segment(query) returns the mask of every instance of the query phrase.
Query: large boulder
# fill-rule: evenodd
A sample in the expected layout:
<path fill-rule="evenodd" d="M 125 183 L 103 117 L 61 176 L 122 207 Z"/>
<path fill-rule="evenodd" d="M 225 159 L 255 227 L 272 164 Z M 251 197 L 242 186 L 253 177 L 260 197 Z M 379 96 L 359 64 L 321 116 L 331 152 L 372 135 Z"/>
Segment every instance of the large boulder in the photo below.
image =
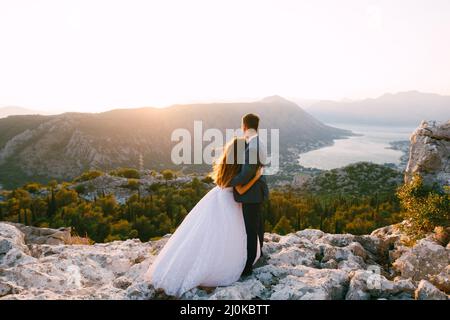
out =
<path fill-rule="evenodd" d="M 385 278 L 376 267 L 368 271 L 363 271 L 359 270 L 354 273 L 350 283 L 349 289 L 346 295 L 346 300 L 364 300 L 384 298 L 385 299 L 412 299 L 414 294 L 415 286 L 412 280 L 396 279 L 392 281 Z"/>
<path fill-rule="evenodd" d="M 415 292 L 415 298 L 418 300 L 448 300 L 449 298 L 445 293 L 441 291 L 432 284 L 429 282 L 425 280 L 421 280 L 416 291 Z"/>
<path fill-rule="evenodd" d="M 272 300 L 321 300 L 344 299 L 349 280 L 348 273 L 342 270 L 320 269 L 316 269 L 302 266 L 298 266 L 300 272 L 296 274 L 292 272 L 285 277 L 281 278 L 276 285 L 272 287 L 270 296 L 268 297 Z"/>
<path fill-rule="evenodd" d="M 442 186 L 450 186 L 450 121 L 440 125 L 433 121 L 423 121 L 419 127 L 414 132 L 411 137 L 410 157 L 405 174 L 405 182 L 410 182 L 416 173 L 420 174 L 424 179 L 425 183 L 431 184 L 435 182 Z"/>
<path fill-rule="evenodd" d="M 57 229 L 45 228 L 41 228 L 30 226 L 26 226 L 22 224 L 14 223 L 10 223 L 22 232 L 24 236 L 25 240 L 28 244 L 48 244 L 52 245 L 65 244 L 71 244 L 71 228 L 61 228 Z"/>
<path fill-rule="evenodd" d="M 447 267 L 438 274 L 430 277 L 430 282 L 442 291 L 443 291 L 448 294 L 450 294 L 450 265 L 447 266 Z M 449 250 L 448 247 L 447 250 Z"/>
<path fill-rule="evenodd" d="M 420 281 L 422 279 L 430 280 L 432 276 L 438 275 L 440 273 L 450 264 L 450 250 L 433 241 L 427 239 L 423 239 L 411 248 L 403 253 L 398 259 L 394 261 L 393 266 L 396 271 L 398 271 L 403 278 L 411 278 L 416 281 Z"/>

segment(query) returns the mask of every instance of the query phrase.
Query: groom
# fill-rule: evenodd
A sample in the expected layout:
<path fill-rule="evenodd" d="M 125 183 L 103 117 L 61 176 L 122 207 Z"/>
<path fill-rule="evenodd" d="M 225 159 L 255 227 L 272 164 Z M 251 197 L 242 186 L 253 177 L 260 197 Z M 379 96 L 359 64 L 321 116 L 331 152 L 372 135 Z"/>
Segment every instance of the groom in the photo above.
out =
<path fill-rule="evenodd" d="M 247 192 L 241 195 L 234 189 L 233 190 L 235 201 L 242 203 L 243 214 L 244 218 L 247 237 L 247 260 L 242 276 L 249 276 L 252 272 L 252 267 L 257 254 L 258 238 L 261 249 L 262 248 L 264 237 L 264 223 L 261 210 L 263 201 L 268 198 L 269 190 L 264 176 L 261 177 Z M 259 124 L 259 117 L 253 114 L 246 114 L 242 119 L 241 127 L 245 138 L 245 150 L 243 155 L 235 155 L 243 160 L 240 171 L 231 181 L 230 185 L 233 187 L 246 184 L 254 177 L 257 171 L 266 161 L 265 148 L 262 148 L 257 132 Z"/>

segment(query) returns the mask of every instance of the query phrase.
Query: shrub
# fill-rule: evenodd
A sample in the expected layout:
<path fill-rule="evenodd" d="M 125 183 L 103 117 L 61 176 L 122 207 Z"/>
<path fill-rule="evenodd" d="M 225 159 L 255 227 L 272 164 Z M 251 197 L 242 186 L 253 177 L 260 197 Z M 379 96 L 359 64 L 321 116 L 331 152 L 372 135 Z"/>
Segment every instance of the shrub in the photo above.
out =
<path fill-rule="evenodd" d="M 408 222 L 404 227 L 404 231 L 410 236 L 415 239 L 421 238 L 427 233 L 433 231 L 434 228 L 438 226 L 448 227 L 450 224 L 450 196 L 435 186 L 431 186 L 424 184 L 421 176 L 416 174 L 411 183 L 405 184 L 398 189 L 397 194 L 400 200 L 402 206 L 405 210 L 405 217 Z"/>
<path fill-rule="evenodd" d="M 73 189 L 79 194 L 84 194 L 86 191 L 86 186 L 82 184 L 78 185 Z"/>
<path fill-rule="evenodd" d="M 205 177 L 201 180 L 201 181 L 205 183 L 210 184 L 214 183 L 214 182 L 213 178 L 209 175 Z"/>
<path fill-rule="evenodd" d="M 130 168 L 120 168 L 110 172 L 111 175 L 120 177 L 124 177 L 130 179 L 140 179 L 140 174 L 138 170 Z"/>
<path fill-rule="evenodd" d="M 135 179 L 128 179 L 127 184 L 123 187 L 133 190 L 138 190 L 140 185 L 140 184 L 139 180 Z"/>
<path fill-rule="evenodd" d="M 163 178 L 167 181 L 168 180 L 172 180 L 175 176 L 174 172 L 171 170 L 167 169 L 163 171 L 162 170 L 162 174 Z"/>
<path fill-rule="evenodd" d="M 92 180 L 98 177 L 103 175 L 104 173 L 100 171 L 96 170 L 91 170 L 86 172 L 85 172 L 80 176 L 76 178 L 75 178 L 74 182 L 82 182 Z"/>
<path fill-rule="evenodd" d="M 39 192 L 43 187 L 38 183 L 27 183 L 23 188 L 29 192 L 35 194 Z"/>

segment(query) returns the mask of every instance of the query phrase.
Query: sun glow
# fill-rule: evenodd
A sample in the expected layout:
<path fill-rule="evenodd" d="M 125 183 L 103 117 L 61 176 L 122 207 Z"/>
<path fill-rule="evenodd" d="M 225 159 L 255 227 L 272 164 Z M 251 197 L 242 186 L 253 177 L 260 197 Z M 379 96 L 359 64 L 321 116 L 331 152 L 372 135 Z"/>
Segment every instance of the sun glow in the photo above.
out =
<path fill-rule="evenodd" d="M 446 94 L 450 91 L 450 1 L 400 0 L 394 1 L 356 0 L 334 1 L 266 0 L 228 1 L 206 0 L 177 1 L 47 0 L 0 0 L 0 106 L 14 105 L 51 111 L 98 111 L 120 107 L 161 106 L 182 102 L 258 98 L 274 94 L 292 97 L 332 99 L 358 98 L 411 89 Z"/>

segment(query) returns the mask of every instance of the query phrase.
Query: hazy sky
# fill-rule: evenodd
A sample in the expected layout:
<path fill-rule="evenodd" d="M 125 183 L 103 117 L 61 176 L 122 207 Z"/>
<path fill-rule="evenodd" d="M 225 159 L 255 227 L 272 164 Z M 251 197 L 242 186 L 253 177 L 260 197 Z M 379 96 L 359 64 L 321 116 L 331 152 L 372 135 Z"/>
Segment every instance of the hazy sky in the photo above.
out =
<path fill-rule="evenodd" d="M 450 94 L 450 0 L 444 0 L 244 0 L 161 0 L 157 1 L 115 0 L 0 0 L 0 106 L 13 105 L 52 111 L 96 111 L 120 107 L 162 106 L 174 103 L 201 100 L 259 98 L 274 94 L 290 97 L 332 99 L 374 97 L 384 93 L 411 90 Z"/>

